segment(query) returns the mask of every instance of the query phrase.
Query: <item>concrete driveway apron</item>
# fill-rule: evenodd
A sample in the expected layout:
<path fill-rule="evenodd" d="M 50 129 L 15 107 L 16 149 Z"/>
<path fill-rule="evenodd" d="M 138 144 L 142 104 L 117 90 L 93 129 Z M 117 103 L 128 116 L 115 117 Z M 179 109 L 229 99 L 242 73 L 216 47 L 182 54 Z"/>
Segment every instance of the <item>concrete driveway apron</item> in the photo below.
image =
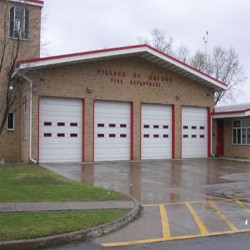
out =
<path fill-rule="evenodd" d="M 149 243 L 177 239 L 182 239 L 212 235 L 227 234 L 250 231 L 250 162 L 243 163 L 235 161 L 216 159 L 198 159 L 196 160 L 180 160 L 158 161 L 129 162 L 109 163 L 83 164 L 51 164 L 44 166 L 68 178 L 92 185 L 122 192 L 133 196 L 139 200 L 144 207 L 144 211 L 142 217 L 125 228 L 112 234 L 94 240 L 106 246 L 116 246 L 145 243 Z"/>

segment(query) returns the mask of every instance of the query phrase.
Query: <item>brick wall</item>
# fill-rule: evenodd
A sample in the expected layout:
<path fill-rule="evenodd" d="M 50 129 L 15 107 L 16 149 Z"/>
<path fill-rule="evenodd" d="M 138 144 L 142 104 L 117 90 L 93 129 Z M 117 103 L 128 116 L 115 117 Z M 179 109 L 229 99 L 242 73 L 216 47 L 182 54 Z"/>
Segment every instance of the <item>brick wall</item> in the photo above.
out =
<path fill-rule="evenodd" d="M 183 77 L 137 57 L 116 59 L 98 62 L 93 62 L 64 66 L 43 69 L 34 73 L 32 77 L 34 85 L 38 86 L 38 91 L 36 95 L 33 99 L 33 152 L 34 158 L 38 159 L 38 110 L 39 96 L 79 98 L 85 100 L 85 115 L 86 119 L 85 130 L 85 161 L 93 161 L 93 106 L 94 100 L 104 100 L 127 101 L 133 103 L 134 111 L 134 148 L 133 157 L 136 161 L 140 159 L 140 121 L 141 103 L 153 103 L 174 105 L 175 117 L 175 131 L 176 135 L 175 146 L 176 158 L 181 158 L 181 109 L 182 105 L 213 108 L 213 91 L 207 87 Z M 91 88 L 93 93 L 87 93 L 87 88 Z"/>
<path fill-rule="evenodd" d="M 0 138 L 0 159 L 19 160 L 21 159 L 22 139 L 22 91 L 18 90 L 18 98 L 13 106 L 11 111 L 15 112 L 15 116 L 16 120 L 15 125 L 16 129 L 12 132 L 8 132 L 5 128 Z M 20 42 L 19 54 L 18 55 L 18 60 L 23 60 L 32 58 L 36 58 L 40 56 L 40 47 L 41 13 L 41 8 L 34 6 L 28 5 L 24 7 L 29 9 L 30 20 L 29 21 L 29 39 L 24 41 L 24 40 Z M 13 51 L 13 45 L 17 43 L 17 39 L 9 38 L 9 9 L 15 4 L 8 1 L 4 1 L 0 0 L 0 42 L 3 42 L 6 37 L 6 55 L 4 59 L 4 66 L 2 71 L 0 74 L 0 107 L 2 104 L 1 100 L 4 100 L 4 90 L 6 87 L 7 71 L 10 66 L 11 55 Z M 2 49 L 0 52 L 0 59 L 3 55 Z M 14 3 L 20 6 L 20 3 Z M 28 90 L 23 89 L 27 92 Z"/>

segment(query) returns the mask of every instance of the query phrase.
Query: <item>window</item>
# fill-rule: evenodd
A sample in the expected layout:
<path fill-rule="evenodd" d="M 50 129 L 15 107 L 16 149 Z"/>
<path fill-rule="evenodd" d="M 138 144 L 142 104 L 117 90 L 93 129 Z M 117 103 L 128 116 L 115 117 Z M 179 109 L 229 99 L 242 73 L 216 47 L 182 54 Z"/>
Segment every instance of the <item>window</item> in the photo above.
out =
<path fill-rule="evenodd" d="M 7 130 L 10 131 L 14 131 L 14 127 L 15 117 L 13 112 L 9 112 L 8 114 L 7 121 Z"/>
<path fill-rule="evenodd" d="M 233 132 L 232 130 L 233 139 L 232 141 L 234 145 L 250 145 L 250 119 L 245 119 L 243 120 L 239 120 L 233 121 Z"/>
<path fill-rule="evenodd" d="M 27 9 L 27 8 L 15 6 L 13 6 L 10 10 L 10 34 L 9 34 L 11 38 L 22 39 L 28 39 L 29 37 L 29 12 Z"/>

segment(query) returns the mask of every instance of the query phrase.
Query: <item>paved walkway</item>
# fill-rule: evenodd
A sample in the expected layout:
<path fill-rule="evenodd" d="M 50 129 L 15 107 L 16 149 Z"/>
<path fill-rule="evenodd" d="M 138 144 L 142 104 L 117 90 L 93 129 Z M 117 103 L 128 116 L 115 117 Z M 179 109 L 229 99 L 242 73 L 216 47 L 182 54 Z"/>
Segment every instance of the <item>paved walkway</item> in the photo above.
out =
<path fill-rule="evenodd" d="M 21 212 L 44 211 L 65 211 L 82 210 L 86 210 L 109 209 L 127 209 L 125 210 L 133 209 L 135 205 L 133 201 L 92 201 L 90 202 L 24 202 L 4 203 L 0 203 L 0 213 L 15 212 Z"/>

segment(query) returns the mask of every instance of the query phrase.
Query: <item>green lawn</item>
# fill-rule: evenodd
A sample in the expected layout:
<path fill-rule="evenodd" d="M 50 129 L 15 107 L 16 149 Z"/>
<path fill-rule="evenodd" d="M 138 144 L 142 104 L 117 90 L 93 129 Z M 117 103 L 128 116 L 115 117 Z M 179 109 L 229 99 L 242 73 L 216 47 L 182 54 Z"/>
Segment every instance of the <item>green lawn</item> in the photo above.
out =
<path fill-rule="evenodd" d="M 75 182 L 67 179 L 40 167 L 34 166 L 19 166 L 17 165 L 13 166 L 7 165 L 9 166 L 0 166 L 0 202 L 17 202 L 40 201 L 70 201 L 111 200 L 120 200 L 125 199 L 123 195 L 119 193 L 99 188 L 95 188 L 84 184 Z"/>
<path fill-rule="evenodd" d="M 123 216 L 127 213 L 121 210 L 92 210 L 90 211 L 76 211 L 72 212 L 68 211 L 64 212 L 44 212 L 24 213 L 20 213 L 0 214 L 0 241 L 37 238 L 40 237 L 65 233 L 82 229 L 84 229 L 111 221 Z"/>
<path fill-rule="evenodd" d="M 34 166 L 6 165 L 0 167 L 0 202 L 24 202 L 55 201 L 83 201 L 122 200 L 126 198 L 119 193 L 99 188 L 96 188 L 69 180 L 40 167 Z M 87 228 L 109 222 L 125 215 L 128 212 L 121 210 L 92 210 L 90 211 L 72 211 L 50 212 L 36 212 L 4 213 L 0 214 L 0 241 L 10 240 L 27 239 L 64 233 Z"/>

